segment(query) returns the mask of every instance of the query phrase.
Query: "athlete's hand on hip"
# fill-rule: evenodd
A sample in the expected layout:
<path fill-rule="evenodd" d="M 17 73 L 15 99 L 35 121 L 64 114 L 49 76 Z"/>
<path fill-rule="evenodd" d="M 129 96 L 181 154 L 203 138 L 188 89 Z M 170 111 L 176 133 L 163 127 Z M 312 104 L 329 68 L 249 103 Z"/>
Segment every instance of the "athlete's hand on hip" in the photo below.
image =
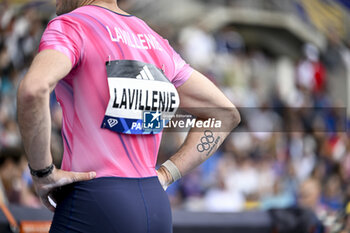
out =
<path fill-rule="evenodd" d="M 157 174 L 159 181 L 162 186 L 165 191 L 172 182 L 172 178 L 169 172 L 162 166 L 156 171 L 157 173 Z"/>
<path fill-rule="evenodd" d="M 39 196 L 43 204 L 51 211 L 55 211 L 55 207 L 50 203 L 49 199 L 50 197 L 55 203 L 56 201 L 52 195 L 52 191 L 57 188 L 66 185 L 76 182 L 81 181 L 86 181 L 92 179 L 96 177 L 96 172 L 70 172 L 54 168 L 52 172 L 49 176 L 41 178 L 33 177 L 33 181 L 35 189 Z"/>

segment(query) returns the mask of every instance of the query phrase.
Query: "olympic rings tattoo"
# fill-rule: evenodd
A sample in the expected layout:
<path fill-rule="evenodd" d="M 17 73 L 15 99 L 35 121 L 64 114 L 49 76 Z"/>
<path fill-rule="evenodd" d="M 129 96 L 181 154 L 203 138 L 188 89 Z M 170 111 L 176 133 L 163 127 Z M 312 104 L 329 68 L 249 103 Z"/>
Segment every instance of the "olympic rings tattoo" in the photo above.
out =
<path fill-rule="evenodd" d="M 210 149 L 210 143 L 213 143 L 215 139 L 214 138 L 213 134 L 210 130 L 206 130 L 204 133 L 204 135 L 200 140 L 201 143 L 197 145 L 197 148 L 198 152 L 202 152 L 207 151 Z"/>

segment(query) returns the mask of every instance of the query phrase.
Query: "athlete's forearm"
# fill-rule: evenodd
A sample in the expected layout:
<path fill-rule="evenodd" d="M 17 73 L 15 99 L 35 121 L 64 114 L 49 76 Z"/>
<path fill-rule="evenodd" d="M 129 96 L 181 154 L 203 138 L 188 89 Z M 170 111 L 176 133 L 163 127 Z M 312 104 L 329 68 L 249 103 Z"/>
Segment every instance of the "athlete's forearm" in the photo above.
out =
<path fill-rule="evenodd" d="M 176 165 L 180 172 L 183 177 L 185 175 L 206 160 L 212 155 L 213 155 L 218 148 L 222 143 L 226 137 L 227 137 L 228 133 L 223 133 L 210 131 L 202 132 L 195 132 L 191 130 L 188 135 L 184 143 L 178 152 L 169 159 Z M 208 150 L 202 150 L 201 138 L 207 138 L 208 134 L 213 140 L 213 143 L 208 144 Z"/>
<path fill-rule="evenodd" d="M 18 91 L 17 102 L 18 122 L 20 131 L 22 136 L 22 140 L 29 164 L 33 169 L 38 170 L 48 167 L 52 162 L 50 150 L 51 122 L 49 104 L 49 100 L 50 88 L 36 84 L 29 84 L 24 79 L 20 85 Z"/>
<path fill-rule="evenodd" d="M 185 141 L 179 151 L 173 155 L 170 159 L 175 165 L 179 170 L 182 176 L 186 174 L 193 169 L 199 165 L 213 155 L 233 129 L 239 124 L 240 118 L 238 111 L 236 109 L 232 109 L 224 114 L 216 115 L 212 115 L 217 119 L 221 117 L 222 121 L 222 126 L 220 130 L 215 129 L 198 132 L 198 130 L 193 129 L 189 132 Z"/>
<path fill-rule="evenodd" d="M 62 53 L 54 50 L 44 50 L 37 55 L 23 80 L 22 80 L 18 89 L 17 104 L 18 121 L 24 147 L 30 166 L 35 170 L 41 170 L 51 165 L 52 161 L 50 150 L 51 132 L 51 121 L 49 105 L 49 97 L 50 93 L 55 87 L 57 82 L 68 74 L 72 68 L 72 64 L 68 57 Z"/>

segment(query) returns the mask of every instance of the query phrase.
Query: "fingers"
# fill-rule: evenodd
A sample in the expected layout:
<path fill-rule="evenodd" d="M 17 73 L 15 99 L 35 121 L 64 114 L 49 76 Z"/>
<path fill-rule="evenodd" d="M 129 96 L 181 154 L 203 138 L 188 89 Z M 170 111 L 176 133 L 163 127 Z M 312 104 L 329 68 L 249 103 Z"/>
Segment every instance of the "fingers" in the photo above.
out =
<path fill-rule="evenodd" d="M 96 178 L 96 172 L 71 172 L 65 171 L 58 169 L 54 169 L 53 173 L 49 176 L 44 178 L 33 178 L 35 188 L 40 197 L 41 202 L 51 211 L 55 212 L 55 207 L 52 205 L 57 203 L 54 196 L 52 192 L 55 188 L 66 185 L 76 182 L 90 180 Z M 51 200 L 54 203 L 50 204 L 49 195 L 51 196 Z"/>
<path fill-rule="evenodd" d="M 38 179 L 38 178 L 33 179 L 36 189 L 38 193 L 43 204 L 50 210 L 54 212 L 55 210 L 54 206 L 50 203 L 49 199 L 49 195 L 53 189 L 62 186 L 76 182 L 90 180 L 96 177 L 96 172 L 72 172 L 64 171 L 59 169 L 55 169 L 54 171 L 49 177 L 43 178 Z M 51 195 L 54 202 L 56 202 L 53 195 Z"/>
<path fill-rule="evenodd" d="M 70 184 L 75 182 L 84 181 L 90 180 L 96 177 L 96 172 L 72 172 L 64 171 L 60 170 L 56 178 L 55 182 L 52 182 L 50 187 L 46 187 L 50 189 Z"/>
<path fill-rule="evenodd" d="M 40 196 L 40 198 L 42 202 L 45 206 L 46 207 L 51 211 L 54 212 L 55 210 L 55 209 L 50 203 L 47 195 L 43 195 L 45 196 Z"/>
<path fill-rule="evenodd" d="M 168 185 L 162 185 L 163 190 L 166 191 L 168 187 Z"/>
<path fill-rule="evenodd" d="M 96 172 L 70 172 L 72 180 L 72 183 L 81 181 L 85 181 L 90 180 L 96 177 Z"/>
<path fill-rule="evenodd" d="M 51 205 L 55 208 L 56 208 L 57 204 L 57 200 L 55 196 L 54 196 L 52 192 L 51 192 L 48 197 L 48 199 Z"/>
<path fill-rule="evenodd" d="M 167 190 L 168 186 L 169 186 L 165 180 L 164 176 L 162 175 L 161 171 L 156 170 L 156 171 L 158 178 L 159 181 L 161 185 L 165 192 Z"/>

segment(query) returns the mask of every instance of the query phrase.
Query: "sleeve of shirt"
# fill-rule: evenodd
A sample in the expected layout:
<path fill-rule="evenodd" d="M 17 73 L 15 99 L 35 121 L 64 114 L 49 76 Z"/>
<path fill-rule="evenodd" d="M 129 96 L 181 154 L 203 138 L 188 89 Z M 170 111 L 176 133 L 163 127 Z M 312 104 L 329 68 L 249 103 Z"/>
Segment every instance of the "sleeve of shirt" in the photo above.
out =
<path fill-rule="evenodd" d="M 60 52 L 66 55 L 70 59 L 72 63 L 72 67 L 76 66 L 81 58 L 81 52 L 83 48 L 83 41 L 81 35 L 79 32 L 79 27 L 73 20 L 66 16 L 67 17 L 59 17 L 52 20 L 48 25 L 41 39 L 39 48 L 39 52 L 46 50 L 55 50 Z"/>
<path fill-rule="evenodd" d="M 186 63 L 176 51 L 172 49 L 173 55 L 173 59 L 175 67 L 174 70 L 174 75 L 172 81 L 175 87 L 178 87 L 185 83 L 188 80 L 191 75 L 193 71 L 193 67 L 192 69 L 189 64 Z"/>

